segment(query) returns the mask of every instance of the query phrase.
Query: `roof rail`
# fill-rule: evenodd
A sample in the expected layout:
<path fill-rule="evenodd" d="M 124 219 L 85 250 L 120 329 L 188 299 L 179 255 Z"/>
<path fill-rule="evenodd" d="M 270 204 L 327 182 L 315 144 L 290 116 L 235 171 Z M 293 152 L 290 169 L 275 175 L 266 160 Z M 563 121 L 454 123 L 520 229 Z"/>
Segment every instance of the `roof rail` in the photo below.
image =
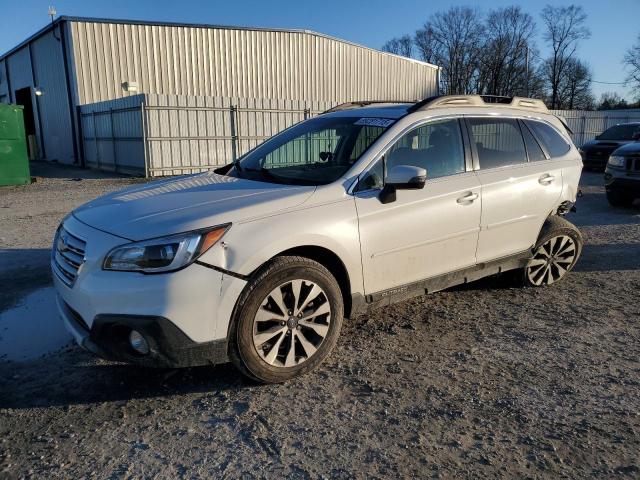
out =
<path fill-rule="evenodd" d="M 367 101 L 355 101 L 342 103 L 335 106 L 321 113 L 328 113 L 340 111 L 363 107 L 375 104 L 388 104 L 411 103 L 415 103 L 411 101 L 401 100 L 369 100 Z"/>
<path fill-rule="evenodd" d="M 543 112 L 548 112 L 548 109 L 542 100 L 522 97 L 513 97 L 482 95 L 448 95 L 446 96 L 430 97 L 418 102 L 408 109 L 408 113 L 435 108 L 454 107 L 458 106 L 475 107 L 483 107 L 493 104 L 498 104 L 503 107 L 513 108 Z"/>

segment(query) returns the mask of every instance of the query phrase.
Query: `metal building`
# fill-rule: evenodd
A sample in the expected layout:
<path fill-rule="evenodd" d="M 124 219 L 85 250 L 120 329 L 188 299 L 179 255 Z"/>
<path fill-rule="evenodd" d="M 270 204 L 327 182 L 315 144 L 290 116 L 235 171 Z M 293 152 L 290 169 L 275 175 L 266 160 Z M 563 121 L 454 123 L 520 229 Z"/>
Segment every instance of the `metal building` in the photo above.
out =
<path fill-rule="evenodd" d="M 337 103 L 353 100 L 416 100 L 437 93 L 438 67 L 423 62 L 386 53 L 311 31 L 180 24 L 69 17 L 61 17 L 0 57 L 0 102 L 24 104 L 26 131 L 37 140 L 37 157 L 62 162 L 84 164 L 79 106 L 112 100 L 141 93 L 200 97 L 330 102 Z"/>

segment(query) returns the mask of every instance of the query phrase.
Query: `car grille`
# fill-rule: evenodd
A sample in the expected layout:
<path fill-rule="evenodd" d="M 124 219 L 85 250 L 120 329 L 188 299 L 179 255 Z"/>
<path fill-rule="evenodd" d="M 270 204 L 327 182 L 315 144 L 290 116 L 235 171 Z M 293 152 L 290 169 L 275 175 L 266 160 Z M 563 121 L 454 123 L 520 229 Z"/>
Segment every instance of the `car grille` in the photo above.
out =
<path fill-rule="evenodd" d="M 633 171 L 640 171 L 640 156 L 638 157 L 627 157 L 626 160 L 626 170 Z"/>
<path fill-rule="evenodd" d="M 56 234 L 52 251 L 52 258 L 53 270 L 64 283 L 71 287 L 74 283 L 78 274 L 78 271 L 85 259 L 85 254 L 86 242 L 70 233 L 61 226 Z"/>
<path fill-rule="evenodd" d="M 585 160 L 593 162 L 606 163 L 611 152 L 611 150 L 589 150 L 585 156 Z"/>

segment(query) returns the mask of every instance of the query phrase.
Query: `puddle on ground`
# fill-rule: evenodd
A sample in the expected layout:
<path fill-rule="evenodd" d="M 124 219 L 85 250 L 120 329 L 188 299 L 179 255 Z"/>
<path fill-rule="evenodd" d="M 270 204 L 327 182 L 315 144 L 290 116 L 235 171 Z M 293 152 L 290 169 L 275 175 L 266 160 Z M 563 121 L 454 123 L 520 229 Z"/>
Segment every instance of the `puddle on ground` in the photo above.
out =
<path fill-rule="evenodd" d="M 54 287 L 46 287 L 35 291 L 26 296 L 14 307 L 0 312 L 0 360 L 21 361 L 27 361 L 55 351 L 68 344 L 72 341 L 72 337 L 66 330 L 57 310 Z"/>

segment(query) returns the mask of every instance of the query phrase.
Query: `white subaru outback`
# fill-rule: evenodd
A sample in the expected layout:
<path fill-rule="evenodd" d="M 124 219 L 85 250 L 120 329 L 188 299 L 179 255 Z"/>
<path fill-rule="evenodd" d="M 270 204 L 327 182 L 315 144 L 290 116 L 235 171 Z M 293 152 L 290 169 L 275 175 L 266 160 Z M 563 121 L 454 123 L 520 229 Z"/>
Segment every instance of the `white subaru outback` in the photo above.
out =
<path fill-rule="evenodd" d="M 279 133 L 233 163 L 215 171 L 155 182 L 103 196 L 78 208 L 64 219 L 55 236 L 51 260 L 61 315 L 78 344 L 103 357 L 145 365 L 188 366 L 232 361 L 243 373 L 262 382 L 280 382 L 309 371 L 325 359 L 336 344 L 343 320 L 370 308 L 517 268 L 525 285 L 544 286 L 560 281 L 577 262 L 583 245 L 580 232 L 562 217 L 574 204 L 583 162 L 560 120 L 536 99 L 469 96 L 432 97 L 416 104 L 366 102 L 345 104 Z"/>

